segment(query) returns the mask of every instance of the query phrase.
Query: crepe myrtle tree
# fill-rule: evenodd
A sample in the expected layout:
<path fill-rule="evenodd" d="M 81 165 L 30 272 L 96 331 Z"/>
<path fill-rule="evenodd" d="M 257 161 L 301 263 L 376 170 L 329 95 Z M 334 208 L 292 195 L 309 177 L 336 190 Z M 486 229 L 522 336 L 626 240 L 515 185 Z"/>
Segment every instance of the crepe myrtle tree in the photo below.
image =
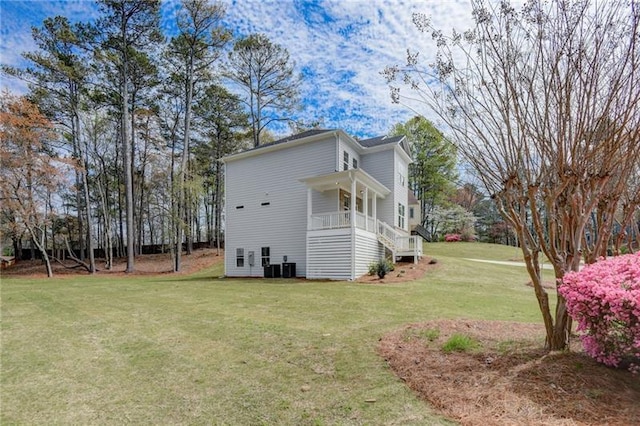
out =
<path fill-rule="evenodd" d="M 437 115 L 446 125 L 460 153 L 473 167 L 504 218 L 511 226 L 518 237 L 546 329 L 546 347 L 551 350 L 567 349 L 571 326 L 564 297 L 558 292 L 554 314 L 548 293 L 543 289 L 539 257 L 542 252 L 554 267 L 556 282 L 560 284 L 565 273 L 578 270 L 582 256 L 589 262 L 605 253 L 611 237 L 614 214 L 625 203 L 638 203 L 637 199 L 624 196 L 629 177 L 638 172 L 640 157 L 640 32 L 640 7 L 636 2 L 528 1 L 518 11 L 507 1 L 488 4 L 479 0 L 472 0 L 473 27 L 467 31 L 446 33 L 434 27 L 425 14 L 413 14 L 413 22 L 420 31 L 432 38 L 433 45 L 424 45 L 423 50 L 435 48 L 435 61 L 424 66 L 417 51 L 408 50 L 406 64 L 387 67 L 383 72 L 390 86 L 392 99 L 397 102 L 417 101 Z M 589 223 L 597 225 L 597 235 L 585 232 Z"/>

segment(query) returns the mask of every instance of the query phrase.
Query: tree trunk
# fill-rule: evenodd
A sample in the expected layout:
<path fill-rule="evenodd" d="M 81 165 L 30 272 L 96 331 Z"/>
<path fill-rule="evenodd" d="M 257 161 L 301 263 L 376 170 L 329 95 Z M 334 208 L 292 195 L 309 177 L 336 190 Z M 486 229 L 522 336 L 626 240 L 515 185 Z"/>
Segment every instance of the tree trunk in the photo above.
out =
<path fill-rule="evenodd" d="M 190 133 L 193 90 L 193 63 L 192 61 L 186 65 L 188 67 L 185 85 L 185 112 L 184 121 L 183 150 L 181 160 L 179 176 L 178 224 L 176 231 L 177 248 L 176 255 L 175 272 L 179 271 L 181 266 L 180 263 L 182 247 L 182 241 L 184 237 L 184 227 L 188 225 L 188 221 L 186 203 L 186 177 L 188 165 L 190 144 Z"/>
<path fill-rule="evenodd" d="M 31 237 L 31 246 L 34 259 L 35 257 L 34 245 L 35 245 L 40 253 L 41 253 L 42 259 L 45 264 L 47 275 L 49 278 L 53 277 L 53 273 L 49 257 L 45 247 L 43 241 L 38 241 L 38 238 L 44 239 L 44 232 L 39 232 L 42 234 L 39 238 L 35 229 L 34 230 L 31 226 L 27 226 L 27 230 L 28 230 Z"/>
<path fill-rule="evenodd" d="M 23 256 L 23 252 L 22 241 L 21 237 L 17 237 L 16 236 L 12 237 L 14 252 L 14 256 L 16 260 L 17 261 L 22 260 Z"/>
<path fill-rule="evenodd" d="M 74 113 L 73 122 L 73 128 L 74 138 L 78 147 L 78 151 L 80 164 L 83 193 L 84 203 L 84 209 L 86 216 L 86 231 L 87 247 L 89 262 L 89 271 L 92 275 L 96 272 L 94 248 L 93 241 L 93 225 L 91 209 L 88 174 L 89 174 L 87 157 L 86 154 L 87 148 L 79 139 L 79 118 L 76 112 Z M 81 250 L 80 260 L 83 262 L 84 258 L 82 255 L 83 251 Z M 83 237 L 81 233 L 80 237 L 81 241 Z"/>
<path fill-rule="evenodd" d="M 554 351 L 561 350 L 565 350 L 569 348 L 570 341 L 571 323 L 566 307 L 566 301 L 562 296 L 558 295 L 555 316 L 555 323 L 551 337 L 547 343 L 548 349 Z"/>
<path fill-rule="evenodd" d="M 81 260 L 84 260 L 85 254 L 84 250 L 85 248 L 84 240 L 85 230 L 85 224 L 83 218 L 83 214 L 84 206 L 82 192 L 82 180 L 81 176 L 83 172 L 80 170 L 76 170 L 75 176 L 76 182 L 76 202 L 77 212 L 78 234 L 78 241 L 79 255 Z M 74 144 L 74 153 L 79 159 L 80 155 L 78 153 L 77 140 Z M 73 135 L 72 137 L 74 138 L 77 136 Z M 80 160 L 80 168 L 82 163 Z"/>
<path fill-rule="evenodd" d="M 135 253 L 134 252 L 135 238 L 134 215 L 135 210 L 133 199 L 133 185 L 132 164 L 130 138 L 128 126 L 129 126 L 129 96 L 127 84 L 128 84 L 128 57 L 126 47 L 122 53 L 121 99 L 122 105 L 122 143 L 125 195 L 127 245 L 126 243 L 127 262 L 126 273 L 130 273 L 134 272 Z M 121 35 L 124 40 L 126 37 L 126 22 L 123 18 L 121 26 Z"/>

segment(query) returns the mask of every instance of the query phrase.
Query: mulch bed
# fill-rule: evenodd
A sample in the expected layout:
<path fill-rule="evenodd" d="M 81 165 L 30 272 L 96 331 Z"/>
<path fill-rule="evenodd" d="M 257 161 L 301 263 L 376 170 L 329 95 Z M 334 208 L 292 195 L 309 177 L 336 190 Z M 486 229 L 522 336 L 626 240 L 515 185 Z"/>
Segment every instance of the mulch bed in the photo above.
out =
<path fill-rule="evenodd" d="M 408 326 L 383 337 L 380 342 L 379 351 L 394 372 L 412 389 L 444 415 L 465 425 L 625 425 L 640 424 L 640 377 L 624 370 L 616 370 L 598 364 L 583 354 L 577 341 L 571 352 L 547 354 L 541 348 L 544 338 L 544 331 L 541 325 L 491 321 L 453 320 L 438 320 Z M 479 344 L 479 348 L 463 352 L 444 353 L 441 346 L 455 333 L 469 336 Z"/>
<path fill-rule="evenodd" d="M 155 275 L 172 273 L 172 260 L 169 252 L 164 254 L 142 255 L 136 256 L 134 265 L 135 269 L 133 273 L 126 274 L 126 258 L 116 258 L 111 270 L 104 269 L 104 259 L 96 259 L 97 274 L 101 275 L 105 274 L 117 276 L 128 275 Z M 183 254 L 181 258 L 181 270 L 178 274 L 190 274 L 223 261 L 223 249 L 218 257 L 216 249 L 200 249 L 195 251 L 190 255 Z M 27 278 L 33 278 L 46 277 L 46 271 L 44 263 L 40 260 L 18 261 L 7 269 L 2 270 L 2 276 L 19 276 Z M 89 273 L 83 268 L 73 268 L 77 265 L 71 261 L 65 261 L 65 267 L 52 260 L 51 264 L 54 272 L 54 277 L 86 275 Z"/>
<path fill-rule="evenodd" d="M 380 279 L 377 275 L 365 275 L 357 279 L 356 282 L 375 284 L 379 284 L 400 283 L 415 280 L 421 278 L 429 271 L 439 267 L 437 261 L 431 258 L 423 256 L 417 263 L 411 262 L 397 262 L 394 266 L 394 270 L 387 273 L 384 278 Z"/>

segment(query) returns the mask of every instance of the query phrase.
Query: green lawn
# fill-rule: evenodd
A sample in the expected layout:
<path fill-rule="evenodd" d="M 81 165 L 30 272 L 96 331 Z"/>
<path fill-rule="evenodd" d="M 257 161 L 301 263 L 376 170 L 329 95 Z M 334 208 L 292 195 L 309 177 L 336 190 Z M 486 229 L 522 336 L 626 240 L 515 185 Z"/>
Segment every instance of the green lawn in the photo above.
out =
<path fill-rule="evenodd" d="M 532 289 L 523 285 L 528 279 L 524 268 L 470 262 L 461 258 L 508 260 L 516 256 L 516 249 L 475 243 L 425 244 L 425 254 L 438 258 L 439 268 L 420 280 L 403 284 L 373 285 L 338 282 L 307 282 L 298 280 L 220 279 L 221 266 L 190 276 L 137 277 L 117 278 L 93 277 L 41 279 L 2 279 L 0 296 L 2 317 L 1 424 L 102 424 L 106 423 L 173 424 L 447 424 L 395 377 L 375 351 L 380 336 L 405 324 L 437 318 L 471 318 L 534 322 L 540 319 Z"/>

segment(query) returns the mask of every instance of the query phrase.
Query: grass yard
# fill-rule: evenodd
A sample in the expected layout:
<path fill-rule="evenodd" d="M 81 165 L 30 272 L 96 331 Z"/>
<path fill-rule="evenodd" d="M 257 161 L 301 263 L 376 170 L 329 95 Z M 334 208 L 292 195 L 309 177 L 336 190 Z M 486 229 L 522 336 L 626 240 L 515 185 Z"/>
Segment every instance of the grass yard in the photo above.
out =
<path fill-rule="evenodd" d="M 438 267 L 418 281 L 396 284 L 366 284 L 342 282 L 308 282 L 300 280 L 220 279 L 222 264 L 189 276 L 69 277 L 51 279 L 1 278 L 2 343 L 1 387 L 2 399 L 0 424 L 89 424 L 112 423 L 156 424 L 393 424 L 447 424 L 399 380 L 375 351 L 381 336 L 408 323 L 447 318 L 483 319 L 534 322 L 541 320 L 532 289 L 524 285 L 528 280 L 525 268 L 473 262 L 462 258 L 509 260 L 518 255 L 514 248 L 472 243 L 441 243 L 425 245 L 425 254 L 438 258 Z"/>

